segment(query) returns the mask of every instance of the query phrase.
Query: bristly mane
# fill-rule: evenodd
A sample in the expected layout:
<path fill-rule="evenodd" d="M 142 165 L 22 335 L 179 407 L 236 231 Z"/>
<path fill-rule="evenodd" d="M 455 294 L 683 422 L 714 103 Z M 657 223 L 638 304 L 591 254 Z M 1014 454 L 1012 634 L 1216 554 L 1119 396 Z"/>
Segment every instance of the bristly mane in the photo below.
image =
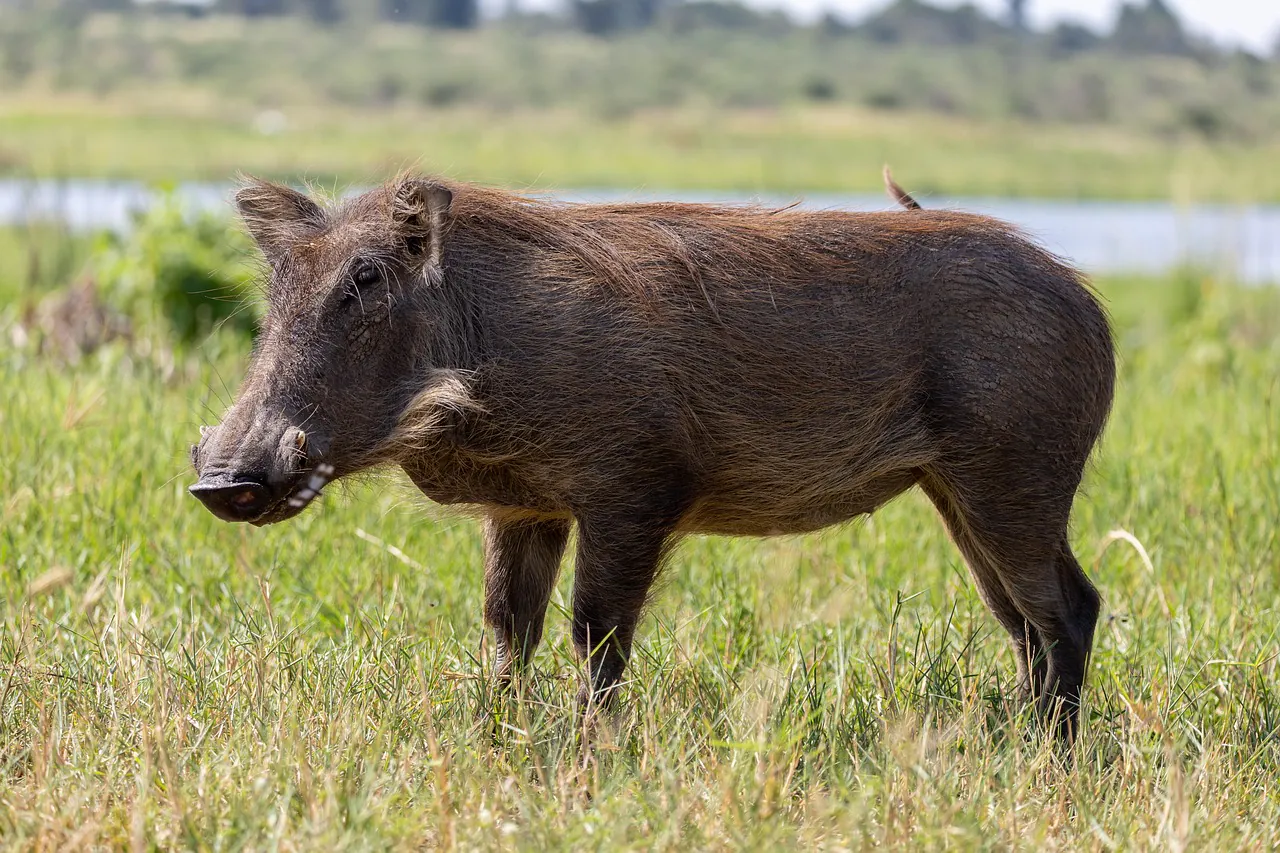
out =
<path fill-rule="evenodd" d="M 904 216 L 899 212 L 856 213 L 741 204 L 722 205 L 661 202 L 613 203 L 576 203 L 536 197 L 497 188 L 405 174 L 379 188 L 325 209 L 321 222 L 310 220 L 297 225 L 297 237 L 341 230 L 370 250 L 390 233 L 394 188 L 409 180 L 426 181 L 451 190 L 453 197 L 442 238 L 446 254 L 470 274 L 490 279 L 518 273 L 504 264 L 517 257 L 524 264 L 536 264 L 537 278 L 579 290 L 603 288 L 639 307 L 661 298 L 661 291 L 674 285 L 692 285 L 714 314 L 717 306 L 710 291 L 733 287 L 734 281 L 759 281 L 762 274 L 775 286 L 856 277 L 874 256 L 890 264 L 920 239 L 961 230 L 977 238 L 1024 238 L 1013 225 L 977 214 L 923 210 L 919 216 Z M 900 203 L 917 212 L 920 205 L 889 178 Z"/>
<path fill-rule="evenodd" d="M 896 212 L 867 213 L 758 206 L 651 202 L 625 203 L 577 203 L 531 197 L 479 185 L 439 181 L 453 192 L 445 250 L 471 247 L 469 263 L 490 262 L 503 255 L 529 258 L 533 248 L 542 275 L 585 287 L 603 287 L 643 303 L 667 283 L 679 279 L 702 288 L 709 281 L 756 280 L 763 271 L 778 271 L 778 286 L 840 276 L 842 271 L 856 272 L 871 255 L 898 255 L 920 236 L 950 233 L 961 226 L 971 232 L 1006 238 L 1018 233 L 1010 224 L 976 214 L 935 211 L 907 218 Z"/>

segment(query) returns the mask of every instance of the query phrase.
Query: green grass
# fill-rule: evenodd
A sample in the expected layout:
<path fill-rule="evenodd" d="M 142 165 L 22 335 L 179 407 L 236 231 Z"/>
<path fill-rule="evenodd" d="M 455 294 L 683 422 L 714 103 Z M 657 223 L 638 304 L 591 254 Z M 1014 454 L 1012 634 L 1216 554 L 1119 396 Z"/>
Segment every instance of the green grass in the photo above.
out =
<path fill-rule="evenodd" d="M 1116 128 L 1058 126 L 1001 120 L 983 122 L 918 114 L 873 112 L 853 107 L 790 107 L 762 110 L 691 108 L 649 111 L 611 120 L 569 109 L 498 112 L 460 108 L 375 110 L 312 106 L 290 109 L 287 129 L 267 137 L 253 130 L 253 112 L 209 105 L 178 114 L 171 105 L 185 103 L 181 90 L 161 91 L 167 105 L 124 99 L 96 102 L 62 96 L 0 99 L 0 171 L 19 176 L 229 180 L 241 171 L 282 178 L 308 177 L 322 184 L 378 181 L 403 168 L 413 167 L 483 182 L 539 188 L 602 187 L 659 190 L 698 189 L 792 194 L 823 191 L 882 192 L 880 169 L 889 162 L 902 183 L 921 196 L 1008 196 L 1246 202 L 1280 200 L 1280 148 L 1275 144 L 1217 145 L 1165 139 Z"/>
<path fill-rule="evenodd" d="M 794 848 L 1102 849 L 1107 848 L 1274 849 L 1280 842 L 1280 696 L 1275 672 L 1280 604 L 1276 520 L 1280 513 L 1279 296 L 1271 290 L 1238 290 L 1188 275 L 1172 281 L 1103 283 L 1118 324 L 1122 373 L 1114 418 L 1075 512 L 1072 542 L 1106 599 L 1090 674 L 1086 728 L 1068 767 L 1041 740 L 1012 693 L 1012 656 L 926 501 L 911 493 L 861 525 L 773 540 L 694 539 L 679 548 L 643 630 L 624 701 L 584 747 L 569 709 L 576 683 L 563 613 L 554 613 L 533 676 L 514 699 L 499 698 L 483 675 L 479 529 L 413 498 L 397 477 L 338 490 L 291 524 L 260 530 L 219 523 L 187 496 L 186 445 L 223 406 L 244 352 L 217 339 L 185 361 L 110 349 L 66 370 L 0 343 L 0 839 L 13 850 L 89 846 L 224 849 L 407 849 L 420 847 L 625 849 Z M 1150 552 L 1150 567 L 1124 542 L 1099 550 L 1113 529 L 1129 530 Z M 564 610 L 570 579 L 564 578 L 554 601 Z"/>
<path fill-rule="evenodd" d="M 28 226 L 16 227 L 0 227 L 0 306 L 15 306 L 26 297 L 34 297 L 49 289 L 64 284 L 83 268 L 93 240 L 82 235 L 70 235 L 65 228 L 55 224 L 37 223 Z"/>

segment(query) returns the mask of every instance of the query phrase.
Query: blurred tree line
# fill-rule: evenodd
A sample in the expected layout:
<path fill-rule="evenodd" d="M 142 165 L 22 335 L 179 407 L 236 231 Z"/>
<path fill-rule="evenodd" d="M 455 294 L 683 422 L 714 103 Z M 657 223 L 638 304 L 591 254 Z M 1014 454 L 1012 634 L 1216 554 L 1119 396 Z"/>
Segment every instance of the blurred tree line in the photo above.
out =
<path fill-rule="evenodd" d="M 477 0 L 0 0 L 0 91 L 83 91 L 99 96 L 166 88 L 205 92 L 222 107 L 271 109 L 307 103 L 360 108 L 476 108 L 497 111 L 564 108 L 614 120 L 648 109 L 769 108 L 798 103 L 842 104 L 971 118 L 1116 125 L 1167 136 L 1271 144 L 1280 132 L 1280 62 L 1214 44 L 1188 32 L 1167 0 L 1125 0 L 1106 32 L 1064 22 L 1047 31 L 1033 30 L 1028 22 L 1038 0 L 1007 0 L 999 15 L 968 5 L 939 7 L 936 0 L 895 0 L 856 20 L 829 14 L 807 24 L 733 0 L 550 0 L 536 0 L 485 0 L 484 16 Z"/>
<path fill-rule="evenodd" d="M 829 35 L 859 35 L 877 43 L 945 46 L 978 45 L 1015 39 L 1035 40 L 1056 54 L 1106 50 L 1134 55 L 1149 54 L 1192 56 L 1219 52 L 1213 44 L 1191 37 L 1166 0 L 1123 0 L 1111 32 L 1096 32 L 1078 23 L 1062 22 L 1047 33 L 1033 33 L 1028 24 L 1029 0 L 1008 0 L 1004 16 L 991 16 L 970 2 L 946 9 L 921 0 L 896 0 L 881 10 L 854 22 L 828 12 L 816 26 Z M 95 11 L 123 11 L 142 5 L 188 15 L 229 14 L 248 17 L 301 16 L 328 26 L 351 20 L 374 21 L 449 29 L 470 29 L 482 25 L 480 0 L 0 0 L 0 8 L 43 8 L 71 20 Z M 716 29 L 779 33 L 802 27 L 779 12 L 758 10 L 735 0 L 564 0 L 558 14 L 523 10 L 519 0 L 504 0 L 498 17 L 508 20 L 532 20 L 544 27 L 562 27 L 601 37 L 655 28 L 677 31 Z M 1280 59 L 1280 39 L 1275 52 Z"/>

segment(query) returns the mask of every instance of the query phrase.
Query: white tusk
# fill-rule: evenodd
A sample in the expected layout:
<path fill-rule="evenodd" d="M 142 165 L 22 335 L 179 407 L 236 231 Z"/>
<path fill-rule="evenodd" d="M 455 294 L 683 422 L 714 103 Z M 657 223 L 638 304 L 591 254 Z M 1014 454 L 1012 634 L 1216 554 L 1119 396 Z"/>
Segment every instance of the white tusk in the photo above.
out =
<path fill-rule="evenodd" d="M 305 486 L 300 489 L 289 499 L 288 503 L 291 508 L 300 509 L 306 506 L 318 496 L 325 485 L 333 479 L 335 470 L 331 464 L 321 462 L 312 472 Z"/>

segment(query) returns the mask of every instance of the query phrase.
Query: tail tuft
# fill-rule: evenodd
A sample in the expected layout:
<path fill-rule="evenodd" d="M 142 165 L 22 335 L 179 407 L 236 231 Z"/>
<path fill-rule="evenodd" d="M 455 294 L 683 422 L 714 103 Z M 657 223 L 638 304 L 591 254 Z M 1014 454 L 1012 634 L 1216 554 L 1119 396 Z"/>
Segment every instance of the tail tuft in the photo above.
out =
<path fill-rule="evenodd" d="M 922 210 L 921 206 L 915 199 L 893 180 L 889 166 L 885 165 L 883 171 L 883 176 L 887 193 L 896 202 L 907 210 Z"/>

